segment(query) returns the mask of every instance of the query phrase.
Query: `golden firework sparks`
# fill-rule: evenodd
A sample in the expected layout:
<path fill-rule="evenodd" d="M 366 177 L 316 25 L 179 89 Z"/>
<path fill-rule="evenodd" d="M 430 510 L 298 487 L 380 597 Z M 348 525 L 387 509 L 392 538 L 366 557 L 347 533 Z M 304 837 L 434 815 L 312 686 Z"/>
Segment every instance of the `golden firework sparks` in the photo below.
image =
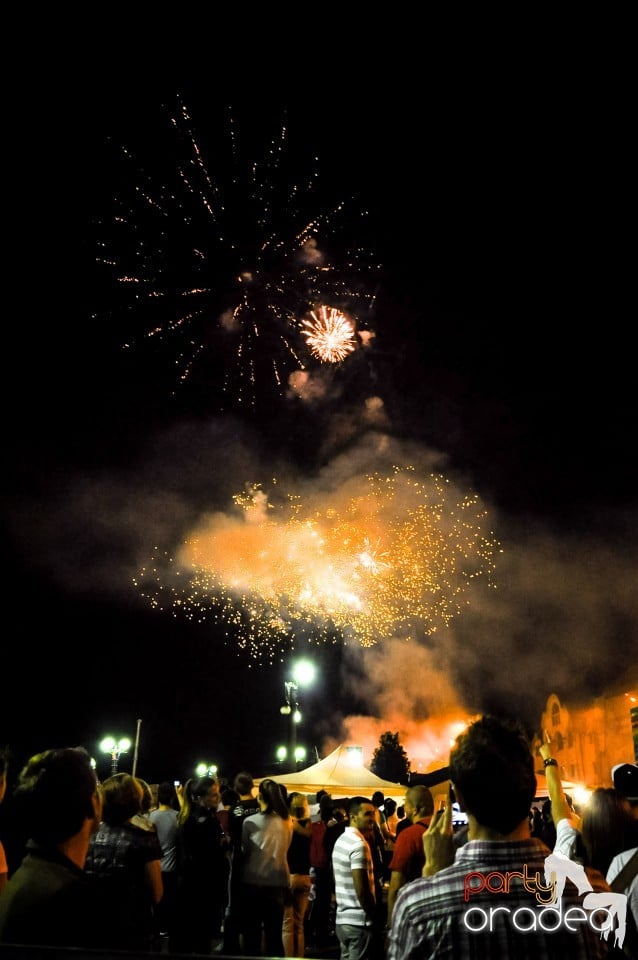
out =
<path fill-rule="evenodd" d="M 338 310 L 324 305 L 319 308 L 319 312 L 311 311 L 310 315 L 312 319 L 303 319 L 302 324 L 302 332 L 313 355 L 322 361 L 334 363 L 342 361 L 350 353 L 355 349 L 355 333 L 353 324 L 345 315 Z"/>
<path fill-rule="evenodd" d="M 211 617 L 227 625 L 226 635 L 254 657 L 270 659 L 285 652 L 294 640 L 303 636 L 320 641 L 354 640 L 367 647 L 387 638 L 427 636 L 449 623 L 469 601 L 466 596 L 471 581 L 484 576 L 492 586 L 497 543 L 486 526 L 488 516 L 475 495 L 458 495 L 443 475 L 433 474 L 419 481 L 411 468 L 396 468 L 388 478 L 374 473 L 345 501 L 336 493 L 320 505 L 303 504 L 301 498 L 291 496 L 279 507 L 273 506 L 259 486 L 235 497 L 237 515 L 217 514 L 184 543 L 176 561 L 164 555 L 142 570 L 135 583 L 155 607 L 166 608 L 201 622 Z"/>

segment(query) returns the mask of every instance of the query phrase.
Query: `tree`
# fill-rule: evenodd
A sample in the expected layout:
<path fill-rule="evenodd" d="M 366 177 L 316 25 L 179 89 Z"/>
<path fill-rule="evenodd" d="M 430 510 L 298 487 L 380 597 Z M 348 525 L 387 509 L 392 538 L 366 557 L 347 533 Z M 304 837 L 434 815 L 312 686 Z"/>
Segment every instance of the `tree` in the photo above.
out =
<path fill-rule="evenodd" d="M 380 735 L 379 746 L 375 749 L 370 767 L 371 771 L 381 778 L 397 783 L 407 783 L 410 770 L 410 762 L 404 749 L 399 741 L 399 734 L 388 731 Z"/>

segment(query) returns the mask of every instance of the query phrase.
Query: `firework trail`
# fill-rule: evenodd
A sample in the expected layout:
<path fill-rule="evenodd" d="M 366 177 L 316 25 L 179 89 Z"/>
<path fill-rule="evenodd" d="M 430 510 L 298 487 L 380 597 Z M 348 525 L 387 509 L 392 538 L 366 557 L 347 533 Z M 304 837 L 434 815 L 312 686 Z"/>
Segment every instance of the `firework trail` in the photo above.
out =
<path fill-rule="evenodd" d="M 261 400 L 287 395 L 289 376 L 313 363 L 318 353 L 307 344 L 302 319 L 314 311 L 347 311 L 353 318 L 349 348 L 330 358 L 333 363 L 370 342 L 365 329 L 375 297 L 370 285 L 380 268 L 359 245 L 352 246 L 346 235 L 352 221 L 367 214 L 341 199 L 318 212 L 316 195 L 319 174 L 316 167 L 303 183 L 292 179 L 285 166 L 289 136 L 285 122 L 260 161 L 245 161 L 237 124 L 229 111 L 226 134 L 214 136 L 205 149 L 184 103 L 179 98 L 170 115 L 168 154 L 176 163 L 161 176 L 151 175 L 127 146 L 120 151 L 129 168 L 128 181 L 117 194 L 115 216 L 101 224 L 98 261 L 113 283 L 113 299 L 127 315 L 128 348 L 153 348 L 172 371 L 173 393 L 189 384 L 219 398 L 222 409 L 256 410 Z M 354 317 L 362 330 L 359 339 L 354 338 Z M 146 162 L 160 163 L 156 154 Z M 215 163 L 210 165 L 207 155 L 213 153 Z"/>
<path fill-rule="evenodd" d="M 275 506 L 258 486 L 234 498 L 237 512 L 234 516 L 219 514 L 188 538 L 176 559 L 158 554 L 140 573 L 135 584 L 154 607 L 203 622 L 210 618 L 227 625 L 226 635 L 256 659 L 271 660 L 286 653 L 301 636 L 319 642 L 355 641 L 365 648 L 389 637 L 426 637 L 447 624 L 463 609 L 471 581 L 483 576 L 491 583 L 496 542 L 486 528 L 486 512 L 475 495 L 456 495 L 445 478 L 435 473 L 420 481 L 410 468 L 395 468 L 390 476 L 368 475 L 362 488 L 344 498 L 341 493 L 317 505 L 294 496 Z"/>

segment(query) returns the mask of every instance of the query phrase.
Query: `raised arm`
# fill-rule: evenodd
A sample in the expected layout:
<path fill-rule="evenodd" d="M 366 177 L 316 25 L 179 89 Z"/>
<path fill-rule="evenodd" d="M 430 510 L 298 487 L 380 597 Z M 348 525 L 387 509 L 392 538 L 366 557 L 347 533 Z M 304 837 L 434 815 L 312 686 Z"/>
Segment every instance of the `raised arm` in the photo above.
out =
<path fill-rule="evenodd" d="M 551 806 L 552 819 L 556 826 L 561 819 L 571 820 L 575 826 L 580 827 L 580 819 L 572 810 L 567 800 L 563 789 L 558 762 L 552 755 L 550 741 L 546 732 L 544 741 L 539 748 L 539 752 L 544 763 L 546 780 Z"/>

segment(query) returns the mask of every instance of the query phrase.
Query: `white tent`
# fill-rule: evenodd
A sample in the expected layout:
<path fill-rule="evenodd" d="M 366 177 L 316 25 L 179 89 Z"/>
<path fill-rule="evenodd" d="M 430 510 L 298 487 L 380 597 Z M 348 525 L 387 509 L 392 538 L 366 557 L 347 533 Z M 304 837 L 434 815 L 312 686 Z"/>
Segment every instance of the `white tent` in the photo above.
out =
<path fill-rule="evenodd" d="M 289 792 L 298 791 L 302 793 L 314 794 L 321 789 L 325 789 L 333 798 L 348 797 L 359 795 L 369 797 L 377 790 L 381 791 L 385 797 L 404 798 L 407 786 L 381 779 L 361 764 L 361 749 L 342 744 L 320 761 L 301 771 L 275 775 L 268 778 L 284 785 Z"/>

